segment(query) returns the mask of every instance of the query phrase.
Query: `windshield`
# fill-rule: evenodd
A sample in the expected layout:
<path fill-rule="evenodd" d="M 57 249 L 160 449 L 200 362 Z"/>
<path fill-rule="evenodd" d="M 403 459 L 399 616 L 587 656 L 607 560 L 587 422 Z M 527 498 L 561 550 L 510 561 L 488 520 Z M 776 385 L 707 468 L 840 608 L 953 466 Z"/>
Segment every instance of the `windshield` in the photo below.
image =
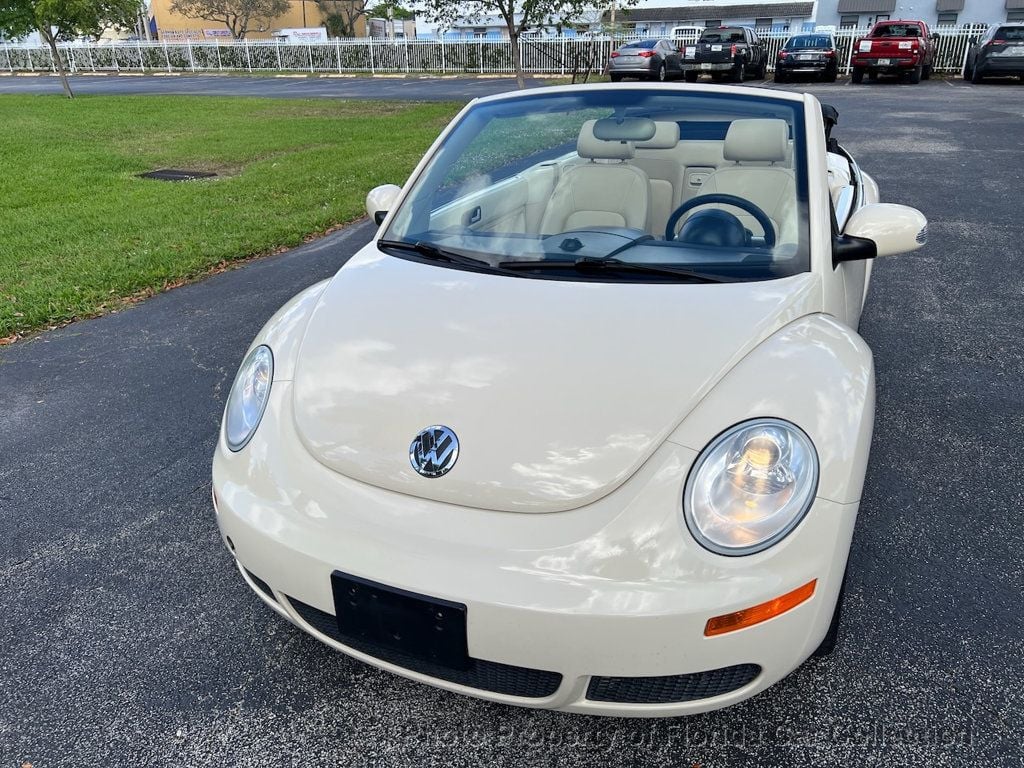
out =
<path fill-rule="evenodd" d="M 832 48 L 831 39 L 826 36 L 808 36 L 797 36 L 790 39 L 784 46 L 787 49 L 806 48 Z"/>
<path fill-rule="evenodd" d="M 873 36 L 878 37 L 921 37 L 921 29 L 915 24 L 888 24 L 876 28 L 874 32 Z"/>
<path fill-rule="evenodd" d="M 445 267 L 558 279 L 618 281 L 764 280 L 809 270 L 806 163 L 802 103 L 758 95 L 668 93 L 647 89 L 615 88 L 526 96 L 477 104 L 463 116 L 416 180 L 380 239 L 381 248 L 397 257 L 431 261 Z M 699 278 L 681 271 L 700 272 Z"/>
<path fill-rule="evenodd" d="M 728 42 L 740 42 L 744 41 L 743 29 L 719 29 L 712 31 L 705 31 L 701 36 L 700 41 L 709 43 Z"/>

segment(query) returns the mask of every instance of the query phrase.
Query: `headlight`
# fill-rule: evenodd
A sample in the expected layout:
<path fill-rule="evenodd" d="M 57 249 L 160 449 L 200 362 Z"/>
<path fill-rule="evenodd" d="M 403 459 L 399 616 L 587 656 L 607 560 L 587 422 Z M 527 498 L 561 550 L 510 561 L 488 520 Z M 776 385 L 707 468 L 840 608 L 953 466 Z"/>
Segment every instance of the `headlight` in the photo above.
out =
<path fill-rule="evenodd" d="M 228 446 L 232 451 L 239 451 L 248 443 L 259 424 L 268 401 L 273 377 L 273 355 L 269 347 L 262 345 L 252 350 L 242 363 L 229 394 L 225 414 L 225 433 Z"/>
<path fill-rule="evenodd" d="M 766 549 L 787 535 L 802 519 L 812 504 L 818 481 L 818 459 L 813 444 L 805 433 L 793 424 L 777 419 L 763 418 L 738 424 L 714 439 L 697 458 L 688 478 L 683 499 L 684 515 L 688 529 L 701 545 L 714 552 L 726 555 L 747 555 Z"/>

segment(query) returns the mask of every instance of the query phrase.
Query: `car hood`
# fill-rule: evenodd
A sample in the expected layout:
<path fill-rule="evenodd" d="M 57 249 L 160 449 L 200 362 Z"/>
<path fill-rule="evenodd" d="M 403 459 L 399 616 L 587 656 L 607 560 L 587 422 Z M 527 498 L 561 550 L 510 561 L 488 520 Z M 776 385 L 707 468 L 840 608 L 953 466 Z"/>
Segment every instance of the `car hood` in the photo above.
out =
<path fill-rule="evenodd" d="M 784 324 L 818 309 L 817 279 L 811 274 L 755 283 L 711 284 L 632 284 L 531 279 L 461 271 L 380 254 L 371 244 L 337 273 L 311 314 L 296 365 L 293 388 L 296 428 L 308 452 L 324 465 L 351 478 L 397 492 L 483 509 L 549 513 L 579 507 L 606 495 L 632 475 L 711 388 L 745 354 Z M 431 425 L 445 425 L 456 433 L 460 448 L 455 466 L 440 478 L 423 478 L 410 465 L 410 444 L 420 431 Z M 730 425 L 730 414 L 722 414 L 722 428 Z"/>

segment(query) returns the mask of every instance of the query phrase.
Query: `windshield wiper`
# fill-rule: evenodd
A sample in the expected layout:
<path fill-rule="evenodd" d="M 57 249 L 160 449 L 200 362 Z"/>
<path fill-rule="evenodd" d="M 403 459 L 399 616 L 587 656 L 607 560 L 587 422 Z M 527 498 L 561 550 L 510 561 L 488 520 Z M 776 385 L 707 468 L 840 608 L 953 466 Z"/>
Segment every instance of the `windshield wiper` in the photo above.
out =
<path fill-rule="evenodd" d="M 507 261 L 499 263 L 499 267 L 506 270 L 555 269 L 575 269 L 579 271 L 604 270 L 641 272 L 655 274 L 684 277 L 697 282 L 714 283 L 733 282 L 734 278 L 704 273 L 680 267 L 623 261 L 615 258 L 582 257 L 575 260 Z"/>
<path fill-rule="evenodd" d="M 412 242 L 396 240 L 382 240 L 377 241 L 378 247 L 385 249 L 389 248 L 399 250 L 409 251 L 429 260 L 461 265 L 484 268 L 492 270 L 496 269 L 495 265 L 486 261 L 468 256 L 459 252 L 443 248 L 432 243 L 421 241 Z"/>

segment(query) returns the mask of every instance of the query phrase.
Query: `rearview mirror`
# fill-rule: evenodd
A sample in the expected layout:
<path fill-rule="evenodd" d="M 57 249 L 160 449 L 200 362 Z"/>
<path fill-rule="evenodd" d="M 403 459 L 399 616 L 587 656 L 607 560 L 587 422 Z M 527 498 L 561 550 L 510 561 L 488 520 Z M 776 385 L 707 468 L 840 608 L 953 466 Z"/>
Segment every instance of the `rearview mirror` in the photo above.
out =
<path fill-rule="evenodd" d="M 377 225 L 381 225 L 402 191 L 399 186 L 392 184 L 386 184 L 375 187 L 367 194 L 365 203 L 367 212 Z"/>
<path fill-rule="evenodd" d="M 655 122 L 647 118 L 631 117 L 618 117 L 616 118 L 605 118 L 596 120 L 593 126 L 593 133 L 596 139 L 606 141 L 647 141 L 654 137 L 656 130 Z"/>
<path fill-rule="evenodd" d="M 894 204 L 877 203 L 863 206 L 850 217 L 843 234 L 834 238 L 833 251 L 833 263 L 892 255 L 913 251 L 923 246 L 927 239 L 927 220 L 921 212 L 911 207 Z"/>

